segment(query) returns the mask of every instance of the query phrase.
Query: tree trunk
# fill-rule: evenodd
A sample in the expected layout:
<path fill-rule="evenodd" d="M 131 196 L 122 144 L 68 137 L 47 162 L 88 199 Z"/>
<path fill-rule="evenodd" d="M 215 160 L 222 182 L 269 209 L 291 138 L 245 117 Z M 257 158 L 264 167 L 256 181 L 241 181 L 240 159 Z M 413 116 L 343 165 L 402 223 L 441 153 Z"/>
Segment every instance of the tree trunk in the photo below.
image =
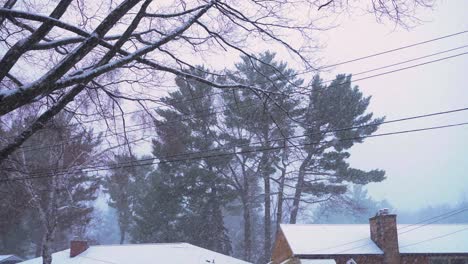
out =
<path fill-rule="evenodd" d="M 243 212 L 244 228 L 244 260 L 249 261 L 249 263 L 252 259 L 252 236 L 251 217 L 250 200 L 248 192 L 249 183 L 248 185 L 247 180 L 246 178 L 244 181 L 244 188 L 248 188 L 244 190 L 244 194 L 242 197 Z"/>
<path fill-rule="evenodd" d="M 43 239 L 41 238 L 36 245 L 35 250 L 35 257 L 41 257 L 42 253 L 42 241 Z"/>
<path fill-rule="evenodd" d="M 269 157 L 269 152 L 263 152 L 259 166 L 261 175 L 263 176 L 264 184 L 264 236 L 263 261 L 268 263 L 271 256 L 271 197 L 270 170 L 269 166 L 273 163 Z M 264 142 L 269 142 L 270 138 L 269 137 L 270 129 L 268 125 L 263 128 L 262 135 Z M 271 147 L 269 143 L 266 143 L 265 145 L 266 149 Z M 268 110 L 264 106 L 264 111 Z"/>
<path fill-rule="evenodd" d="M 51 223 L 52 226 L 48 226 L 44 235 L 42 245 L 42 252 L 41 252 L 43 260 L 43 264 L 51 264 L 52 262 L 52 243 L 54 239 L 54 236 L 56 227 L 55 223 Z M 55 222 L 54 219 L 50 219 Z"/>
<path fill-rule="evenodd" d="M 285 180 L 286 176 L 286 168 L 283 168 L 281 171 L 281 176 L 278 188 L 277 204 L 276 221 L 276 233 L 277 233 L 280 227 L 281 222 L 282 224 L 283 207 L 284 187 Z"/>
<path fill-rule="evenodd" d="M 270 215 L 271 209 L 271 199 L 270 192 L 271 194 L 270 185 L 270 178 L 267 174 L 264 178 L 265 191 L 264 202 L 264 215 L 265 213 L 264 220 L 264 254 L 265 260 L 269 260 L 271 253 L 271 213 Z"/>
<path fill-rule="evenodd" d="M 123 229 L 121 226 L 120 231 L 120 244 L 123 244 L 125 240 L 126 235 L 126 231 L 124 227 Z"/>
<path fill-rule="evenodd" d="M 295 192 L 293 200 L 293 204 L 290 216 L 290 224 L 295 224 L 297 220 L 297 217 L 299 209 L 300 202 L 302 194 L 302 190 L 305 178 L 305 171 L 310 162 L 312 158 L 312 154 L 308 154 L 308 155 L 304 160 L 299 168 L 298 179 L 295 190 Z"/>
<path fill-rule="evenodd" d="M 263 175 L 264 185 L 264 241 L 263 258 L 267 263 L 269 259 L 271 254 L 271 247 L 271 192 L 270 179 L 270 175 L 268 171 L 268 162 L 269 162 L 267 153 L 263 153 L 261 163 L 261 174 Z"/>

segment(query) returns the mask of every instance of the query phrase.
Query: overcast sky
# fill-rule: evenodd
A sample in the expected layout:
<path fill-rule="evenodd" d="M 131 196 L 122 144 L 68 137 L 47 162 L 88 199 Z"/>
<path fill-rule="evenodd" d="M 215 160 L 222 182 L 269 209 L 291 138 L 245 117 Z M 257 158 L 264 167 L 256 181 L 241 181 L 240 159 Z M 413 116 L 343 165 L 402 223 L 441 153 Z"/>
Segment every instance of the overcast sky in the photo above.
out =
<path fill-rule="evenodd" d="M 387 178 L 384 182 L 368 185 L 369 192 L 375 199 L 386 199 L 399 211 L 446 203 L 455 204 L 468 195 L 468 126 L 368 139 L 362 144 L 352 148 L 351 166 L 362 169 L 383 168 L 387 173 Z M 468 0 L 442 0 L 431 10 L 425 10 L 417 15 L 423 22 L 408 29 L 397 27 L 392 23 L 378 24 L 372 15 L 344 14 L 340 16 L 334 29 L 317 32 L 317 42 L 324 46 L 316 55 L 321 59 L 320 65 L 328 65 L 419 42 L 462 31 L 468 30 L 468 20 L 466 12 L 468 8 Z M 387 75 L 357 82 L 364 94 L 372 96 L 370 109 L 378 116 L 386 116 L 388 120 L 460 108 L 468 107 L 468 87 L 464 78 L 468 73 L 468 55 L 458 57 Z M 462 34 L 457 36 L 349 64 L 335 67 L 323 78 L 327 79 L 339 73 L 355 73 L 446 50 L 468 45 L 468 34 Z M 386 125 L 382 126 L 377 133 L 381 133 L 464 122 L 468 122 L 468 111 L 448 115 Z M 221 69 L 239 60 L 239 54 L 235 52 L 223 52 L 207 58 L 196 54 L 186 54 L 191 61 Z M 467 47 L 450 52 L 376 72 L 353 77 L 353 79 L 450 56 L 468 51 Z M 288 60 L 291 66 L 295 68 L 296 62 L 289 60 L 290 56 L 272 43 L 265 44 L 260 42 L 245 49 L 258 52 L 269 48 L 279 53 L 277 58 Z M 143 154 L 149 154 L 151 145 L 145 143 L 139 151 Z M 166 89 L 159 89 L 162 96 Z M 311 76 L 300 76 L 307 79 Z"/>
<path fill-rule="evenodd" d="M 390 201 L 398 210 L 402 210 L 444 203 L 455 203 L 463 197 L 468 198 L 468 126 L 370 139 L 364 143 L 353 148 L 351 162 L 354 167 L 367 169 L 378 168 L 386 170 L 387 178 L 384 182 L 369 185 L 369 192 L 373 197 Z M 459 57 L 388 75 L 357 82 L 363 92 L 372 96 L 370 109 L 379 116 L 386 116 L 388 120 L 404 117 L 459 108 L 468 107 L 468 85 L 465 80 L 468 73 L 468 54 Z M 322 34 L 320 40 L 327 44 L 322 54 L 325 59 L 333 63 L 435 38 L 468 29 L 468 1 L 456 0 L 452 1 L 440 1 L 433 11 L 427 11 L 419 15 L 427 22 L 408 30 L 397 28 L 390 24 L 377 24 L 371 16 L 342 17 L 341 26 Z M 468 45 L 468 33 L 367 60 L 336 67 L 332 73 L 354 73 L 461 46 Z M 382 126 L 378 133 L 464 122 L 468 122 L 468 112 L 459 113 Z M 464 48 L 455 51 L 397 67 L 403 67 L 460 53 L 467 52 L 468 48 Z"/>

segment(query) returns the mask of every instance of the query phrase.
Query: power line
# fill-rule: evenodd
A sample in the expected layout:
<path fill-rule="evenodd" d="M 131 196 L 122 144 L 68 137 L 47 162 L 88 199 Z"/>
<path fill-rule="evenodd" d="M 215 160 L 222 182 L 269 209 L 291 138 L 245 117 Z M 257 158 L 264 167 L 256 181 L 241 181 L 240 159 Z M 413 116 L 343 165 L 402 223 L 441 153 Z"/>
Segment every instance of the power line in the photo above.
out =
<path fill-rule="evenodd" d="M 441 58 L 409 66 L 393 70 L 364 77 L 353 80 L 346 81 L 338 84 L 336 85 L 342 85 L 369 79 L 381 76 L 387 75 L 393 73 L 402 71 L 422 66 L 450 59 L 468 54 L 468 52 L 464 52 L 462 53 L 456 54 L 454 55 Z M 310 90 L 308 89 L 302 89 L 305 91 L 299 92 L 295 92 L 297 93 L 305 95 Z M 330 80 L 327 82 L 332 82 L 335 80 Z M 335 87 L 333 86 L 328 86 L 331 87 Z"/>
<path fill-rule="evenodd" d="M 463 207 L 458 209 L 457 209 L 432 217 L 416 223 L 414 224 L 407 225 L 397 230 L 400 230 L 408 228 L 413 226 L 417 227 L 403 232 L 398 233 L 400 234 L 404 234 L 423 227 L 436 222 L 446 219 L 464 212 L 468 211 L 468 207 Z"/>
<path fill-rule="evenodd" d="M 431 39 L 411 44 L 384 51 L 348 60 L 324 66 L 317 68 L 320 70 L 329 68 L 362 60 L 390 53 L 409 48 L 414 47 L 425 44 L 444 39 L 449 38 L 468 33 L 468 30 L 462 30 L 464 31 L 459 31 L 451 34 L 445 35 Z M 316 71 L 317 70 L 309 70 L 303 71 L 290 76 L 295 76 Z M 441 53 L 447 52 L 462 48 L 463 47 L 452 49 Z M 223 92 L 219 93 L 216 93 L 212 95 L 222 94 Z M 428 55 L 433 56 L 438 54 Z M 145 111 L 143 110 L 137 110 L 140 111 Z M 269 83 L 267 82 L 262 84 Z M 421 59 L 423 58 L 418 58 Z M 374 71 L 376 70 L 371 70 Z"/>
<path fill-rule="evenodd" d="M 326 143 L 330 143 L 330 141 L 320 141 L 316 142 L 313 142 L 301 144 L 293 146 L 280 146 L 261 148 L 250 149 L 225 153 L 219 153 L 210 155 L 189 157 L 178 159 L 173 159 L 171 158 L 177 155 L 163 157 L 163 159 L 159 158 L 157 162 L 155 158 L 141 159 L 134 162 L 151 161 L 148 163 L 142 164 L 138 164 L 110 166 L 105 167 L 99 166 L 80 168 L 79 170 L 85 173 L 110 170 L 116 168 L 122 168 L 144 166 L 167 163 L 171 163 L 212 158 L 216 158 L 240 154 L 244 154 L 268 151 L 284 149 L 295 147 L 302 147 Z M 360 140 L 360 139 L 380 137 L 394 135 L 418 132 L 454 127 L 468 125 L 468 122 L 460 123 L 415 129 L 391 132 L 371 135 L 365 136 L 361 136 L 349 138 L 337 139 L 339 141 Z M 30 177 L 25 177 L 1 180 L 0 183 L 14 181 L 55 177 L 60 175 L 64 172 L 58 171 L 54 174 L 46 173 L 29 173 Z M 184 154 L 188 156 L 192 154 Z"/>
<path fill-rule="evenodd" d="M 463 34 L 468 33 L 468 29 L 451 34 L 412 44 L 388 50 L 357 58 L 325 66 L 318 69 L 324 69 L 334 67 L 340 65 L 362 60 L 373 57 L 405 49 L 416 46 L 425 44 L 443 39 L 457 36 Z M 429 55 L 421 57 L 404 62 L 398 63 L 394 65 L 390 65 L 381 67 L 367 71 L 365 73 L 393 66 L 424 58 L 437 55 L 458 49 L 460 49 L 467 46 L 463 46 L 456 48 L 452 49 Z M 94 122 L 105 119 L 106 117 L 96 119 L 92 120 L 81 121 L 82 124 Z M 292 75 L 288 77 L 290 77 L 312 72 L 315 70 L 307 70 Z M 147 111 L 147 109 L 142 110 L 137 110 L 129 112 L 122 114 L 124 115 Z M 188 99 L 177 101 L 177 103 L 181 103 L 198 99 L 200 98 L 191 98 L 193 99 Z M 225 93 L 224 91 L 203 96 L 201 98 L 208 96 L 213 96 Z M 362 73 L 357 73 L 356 75 L 364 74 Z M 266 82 L 262 84 L 266 84 L 270 82 Z M 14 136 L 10 137 L 14 139 Z M 92 115 L 97 115 L 96 113 Z"/>
<path fill-rule="evenodd" d="M 463 212 L 468 211 L 468 207 L 464 207 L 446 212 L 442 214 L 431 217 L 420 221 L 413 224 L 406 225 L 397 229 L 397 231 L 405 229 L 413 226 L 417 226 L 417 228 L 411 229 L 407 231 L 398 233 L 398 235 L 410 232 L 414 230 L 432 223 L 437 222 L 441 220 L 446 219 Z M 359 239 L 350 241 L 345 243 L 334 245 L 336 246 L 322 248 L 314 250 L 309 253 L 313 253 L 336 248 L 340 248 L 344 246 L 354 244 L 361 241 L 368 241 L 369 237 L 368 236 Z M 348 251 L 366 246 L 372 243 L 367 243 L 362 245 L 347 249 L 334 254 L 344 253 Z"/>
<path fill-rule="evenodd" d="M 263 141 L 252 142 L 243 144 L 239 144 L 234 146 L 225 146 L 208 150 L 205 150 L 193 152 L 186 152 L 172 155 L 171 159 L 177 156 L 181 156 L 197 154 L 211 152 L 223 150 L 230 150 L 231 148 L 250 147 L 253 145 L 262 144 L 280 141 L 295 139 L 304 137 L 309 136 L 320 135 L 324 135 L 330 133 L 334 133 L 343 131 L 356 129 L 374 126 L 379 126 L 379 125 L 392 123 L 430 117 L 440 115 L 454 113 L 468 110 L 468 107 L 462 108 L 432 113 L 402 118 L 374 123 L 366 124 L 362 125 L 336 129 L 328 130 L 316 133 L 313 133 L 280 138 Z M 290 147 L 297 146 L 295 145 Z"/>
<path fill-rule="evenodd" d="M 344 85 L 353 82 L 353 83 L 364 80 L 377 77 L 384 75 L 409 69 L 441 61 L 449 59 L 468 54 L 468 52 L 462 53 L 434 60 L 418 64 L 381 73 L 353 80 L 345 81 L 334 86 Z M 224 112 L 230 105 L 225 105 L 220 107 L 216 107 L 213 109 L 221 108 L 225 108 L 225 110 L 207 113 L 203 115 L 197 117 L 216 115 Z M 143 128 L 137 129 L 130 131 L 123 131 L 119 133 L 114 133 L 109 135 L 105 135 L 104 137 L 117 135 L 121 134 L 125 134 L 128 132 L 133 132 L 138 131 L 152 127 L 145 127 Z M 179 120 L 170 121 L 160 125 L 161 126 L 167 126 L 168 123 L 176 123 L 182 121 L 192 120 L 198 116 L 194 116 L 190 118 Z M 47 148 L 47 146 L 36 145 L 39 147 L 34 149 L 35 146 L 20 147 L 20 149 L 29 149 L 33 150 Z M 128 126 L 126 127 L 136 127 L 148 124 L 148 122 L 144 122 L 144 123 L 136 125 Z M 249 106 L 253 106 L 256 104 L 249 104 L 251 105 L 240 107 L 241 108 L 245 108 Z M 76 139 L 80 139 L 79 135 Z M 459 49 L 460 47 L 451 50 Z M 334 81 L 332 80 L 323 83 Z M 327 86 L 330 87 L 335 87 L 333 86 Z M 198 111 L 201 112 L 206 112 L 204 111 Z M 446 52 L 445 50 L 441 52 Z M 432 56 L 432 54 L 427 56 Z M 405 61 L 401 63 L 406 63 Z M 57 144 L 53 146 L 60 145 Z M 468 46 L 467 45 L 462 47 Z"/>
<path fill-rule="evenodd" d="M 416 245 L 430 241 L 441 238 L 449 236 L 463 231 L 468 230 L 468 227 L 466 227 L 461 229 L 460 229 L 456 231 L 442 235 L 430 238 L 431 239 L 428 239 L 413 243 L 404 245 L 399 247 L 399 248 L 403 248 Z"/>
<path fill-rule="evenodd" d="M 421 45 L 440 40 L 456 36 L 463 34 L 468 33 L 468 30 L 463 30 L 465 31 L 460 31 L 452 34 L 446 35 L 428 40 L 411 44 L 396 48 L 364 56 L 333 64 L 328 65 L 323 67 L 319 67 L 319 69 L 324 69 L 333 67 L 358 61 L 390 53 L 397 51 L 398 51 Z"/>
<path fill-rule="evenodd" d="M 468 52 L 464 52 L 462 53 L 457 54 L 450 56 L 444 57 L 439 59 L 433 60 L 426 62 L 413 65 L 410 66 L 397 69 L 381 73 L 365 77 L 354 80 L 355 81 L 365 80 L 368 79 L 397 72 L 413 68 L 438 62 L 453 58 L 461 56 L 468 54 Z"/>
<path fill-rule="evenodd" d="M 129 144 L 141 141 L 148 141 L 148 136 L 144 136 L 146 137 L 141 137 L 137 139 L 132 140 L 129 142 L 127 142 L 111 146 L 106 148 L 105 151 L 107 151 L 113 149 L 114 149 L 125 146 L 128 144 Z M 72 169 L 74 169 L 81 166 L 82 165 L 78 165 L 74 166 L 71 166 L 68 168 L 61 171 L 57 171 L 60 173 L 65 173 L 65 174 Z M 2 169 L 8 171 L 15 171 L 20 172 L 24 174 L 28 174 L 27 172 L 18 170 L 18 169 L 7 168 L 3 167 Z M 100 167 L 102 166 L 89 166 L 85 168 L 91 168 Z M 126 163 L 137 162 L 135 161 L 130 161 L 132 162 L 128 162 Z M 35 174 L 37 173 L 32 173 Z M 1 179 L 0 182 L 1 184 Z"/>
<path fill-rule="evenodd" d="M 426 226 L 433 223 L 437 222 L 441 220 L 446 219 L 463 212 L 468 211 L 468 207 L 464 207 L 464 208 L 453 210 L 437 216 L 424 220 L 417 223 L 404 226 L 398 229 L 396 231 L 408 228 L 412 226 L 416 226 L 416 227 L 409 230 L 403 232 L 399 232 L 398 235 L 405 234 Z M 338 254 L 350 251 L 356 249 L 364 247 L 372 244 L 374 242 L 368 242 L 368 243 L 358 246 L 341 251 L 335 254 Z M 365 239 L 362 239 L 354 241 L 356 242 L 364 240 Z M 354 242 L 350 242 L 349 244 L 353 243 Z M 368 239 L 366 238 L 365 238 L 366 241 Z"/>
<path fill-rule="evenodd" d="M 392 67 L 400 65 L 419 60 L 435 56 L 453 51 L 461 49 L 468 47 L 468 45 L 463 45 L 461 46 L 441 51 L 426 55 L 414 58 L 391 64 L 368 70 L 362 71 L 357 73 L 353 73 L 351 74 L 353 77 L 371 72 L 372 72 Z M 328 80 L 324 82 L 326 83 L 334 81 L 332 80 Z"/>
<path fill-rule="evenodd" d="M 292 77 L 318 71 L 325 69 L 334 67 L 366 59 L 394 52 L 414 47 L 425 44 L 444 39 L 468 33 L 468 30 L 465 30 L 457 32 L 424 41 L 423 41 L 407 45 L 392 49 L 380 52 L 375 53 L 373 54 L 344 61 L 320 67 L 317 69 L 311 69 L 295 73 L 296 74 L 289 75 L 289 77 Z M 269 82 L 265 82 L 265 84 L 267 83 Z"/>
<path fill-rule="evenodd" d="M 353 76 L 360 75 L 371 72 L 403 64 L 434 56 L 468 47 L 468 45 L 465 45 L 446 50 L 415 58 L 392 64 L 379 67 L 354 74 L 352 74 Z M 468 53 L 462 53 L 452 56 L 446 57 L 436 60 L 414 65 L 412 66 L 399 69 L 363 78 L 354 80 L 352 81 L 354 82 L 384 75 L 391 73 L 400 71 L 436 62 L 456 57 L 467 54 Z M 406 46 L 388 51 L 383 52 L 377 54 L 383 54 L 398 50 L 423 44 L 437 40 L 466 33 L 468 32 L 468 30 L 430 40 Z M 196 100 L 205 97 L 218 95 L 226 93 L 230 93 L 230 91 L 226 92 L 220 92 L 206 95 L 191 99 L 179 101 L 181 102 Z M 291 77 L 310 72 L 313 71 L 305 71 L 298 74 L 293 74 L 285 77 Z M 347 62 L 335 64 L 331 66 L 324 66 L 324 68 L 327 68 L 351 62 L 352 61 Z M 374 54 L 358 59 L 351 60 L 356 61 L 369 57 L 378 56 Z M 128 114 L 145 111 L 147 110 L 137 110 L 128 113 Z M 271 82 L 269 81 L 261 83 L 257 83 L 256 85 L 267 84 Z M 325 83 L 331 82 L 334 80 L 330 80 L 322 82 Z M 91 122 L 102 120 L 103 119 L 96 119 Z"/>

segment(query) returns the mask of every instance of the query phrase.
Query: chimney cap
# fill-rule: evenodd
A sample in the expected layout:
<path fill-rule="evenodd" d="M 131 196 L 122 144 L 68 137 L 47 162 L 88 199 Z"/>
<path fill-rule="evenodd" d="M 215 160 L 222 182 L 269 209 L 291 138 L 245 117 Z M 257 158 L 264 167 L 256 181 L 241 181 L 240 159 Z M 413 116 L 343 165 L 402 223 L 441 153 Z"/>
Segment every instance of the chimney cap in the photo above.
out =
<path fill-rule="evenodd" d="M 387 208 L 381 208 L 383 209 L 379 209 L 379 212 L 378 210 L 377 215 L 389 215 L 389 209 Z"/>

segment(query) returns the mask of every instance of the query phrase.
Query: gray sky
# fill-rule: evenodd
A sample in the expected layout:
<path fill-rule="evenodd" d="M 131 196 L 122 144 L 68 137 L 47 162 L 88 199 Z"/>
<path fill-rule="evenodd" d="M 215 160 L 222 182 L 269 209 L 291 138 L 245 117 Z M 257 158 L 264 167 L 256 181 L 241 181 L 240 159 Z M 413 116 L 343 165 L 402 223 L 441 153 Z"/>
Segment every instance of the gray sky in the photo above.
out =
<path fill-rule="evenodd" d="M 383 182 L 369 185 L 369 194 L 378 199 L 388 199 L 398 210 L 402 210 L 444 203 L 454 203 L 463 197 L 468 197 L 468 126 L 371 139 L 353 148 L 350 161 L 353 166 L 366 169 L 379 168 L 386 170 L 388 179 Z M 356 83 L 366 95 L 372 95 L 371 110 L 379 116 L 387 116 L 387 120 L 410 116 L 459 108 L 468 107 L 468 87 L 464 78 L 468 71 L 468 55 L 444 61 Z M 440 1 L 433 11 L 427 11 L 419 15 L 427 22 L 408 30 L 388 25 L 377 24 L 371 16 L 351 17 L 342 17 L 341 26 L 323 33 L 320 40 L 327 44 L 322 53 L 323 57 L 331 63 L 342 61 L 430 39 L 468 29 L 468 19 L 465 14 L 468 9 L 468 0 Z M 458 36 L 375 58 L 337 67 L 331 73 L 354 73 L 461 46 L 468 44 L 468 33 Z M 441 125 L 468 121 L 468 112 L 460 113 L 382 126 L 378 133 Z M 468 47 L 459 50 L 397 67 L 402 67 L 468 51 Z"/>
<path fill-rule="evenodd" d="M 444 203 L 455 203 L 463 197 L 468 197 L 468 126 L 370 139 L 352 149 L 351 166 L 362 169 L 371 169 L 378 168 L 386 170 L 388 179 L 383 182 L 368 185 L 369 192 L 375 199 L 387 199 L 398 211 Z M 334 29 L 317 32 L 317 41 L 324 46 L 316 56 L 321 59 L 320 65 L 327 65 L 439 37 L 468 29 L 468 20 L 466 16 L 468 1 L 462 0 L 442 1 L 432 10 L 425 10 L 416 15 L 424 22 L 409 29 L 398 27 L 391 23 L 379 24 L 372 15 L 343 14 L 336 21 L 337 25 Z M 355 82 L 366 95 L 372 95 L 370 110 L 378 116 L 386 116 L 387 120 L 459 108 L 468 107 L 468 87 L 464 82 L 464 74 L 468 73 L 468 55 L 455 58 L 367 80 Z M 458 36 L 373 58 L 336 67 L 321 77 L 328 79 L 339 73 L 355 73 L 453 48 L 468 44 L 468 33 Z M 381 133 L 425 127 L 435 126 L 468 121 L 468 111 L 437 117 L 386 125 L 382 126 L 377 133 Z M 205 64 L 220 69 L 239 61 L 239 54 L 235 52 L 223 52 L 204 57 L 188 52 L 186 57 L 195 63 Z M 282 50 L 280 45 L 259 42 L 255 45 L 247 45 L 246 49 L 257 53 L 269 48 L 279 53 L 277 58 L 289 61 L 290 65 L 296 69 L 297 62 L 290 60 L 291 56 Z M 384 70 L 391 70 L 468 51 L 467 47 L 452 52 Z M 150 144 L 144 143 L 138 151 L 147 155 L 151 149 Z M 164 95 L 166 89 L 160 89 L 160 95 Z M 311 76 L 302 75 L 307 79 Z"/>

